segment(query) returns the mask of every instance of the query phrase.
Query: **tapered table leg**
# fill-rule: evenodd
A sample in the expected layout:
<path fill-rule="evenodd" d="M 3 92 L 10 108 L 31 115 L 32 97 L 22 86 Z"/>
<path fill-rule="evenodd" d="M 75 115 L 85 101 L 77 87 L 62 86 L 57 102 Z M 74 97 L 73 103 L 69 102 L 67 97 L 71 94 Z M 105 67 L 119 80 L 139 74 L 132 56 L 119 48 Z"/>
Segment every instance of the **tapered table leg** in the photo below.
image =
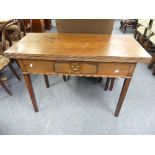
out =
<path fill-rule="evenodd" d="M 114 85 L 115 79 L 116 78 L 111 78 L 111 81 L 109 90 L 112 91 Z"/>
<path fill-rule="evenodd" d="M 118 102 L 115 112 L 115 116 L 117 117 L 119 115 L 123 102 L 127 92 L 131 79 L 132 78 L 125 78 L 123 86 L 121 92 Z"/>
<path fill-rule="evenodd" d="M 33 107 L 35 112 L 38 112 L 39 111 L 38 108 L 35 96 L 32 84 L 31 79 L 29 74 L 24 74 L 23 77 L 24 75 L 25 82 L 27 86 L 27 88 L 29 92 L 30 97 L 32 102 Z"/>
<path fill-rule="evenodd" d="M 107 91 L 109 85 L 110 79 L 111 78 L 107 78 L 104 90 Z"/>
<path fill-rule="evenodd" d="M 66 76 L 63 76 L 63 80 L 66 82 L 67 79 Z"/>
<path fill-rule="evenodd" d="M 49 88 L 49 83 L 48 76 L 46 75 L 44 75 L 45 83 L 47 88 Z"/>

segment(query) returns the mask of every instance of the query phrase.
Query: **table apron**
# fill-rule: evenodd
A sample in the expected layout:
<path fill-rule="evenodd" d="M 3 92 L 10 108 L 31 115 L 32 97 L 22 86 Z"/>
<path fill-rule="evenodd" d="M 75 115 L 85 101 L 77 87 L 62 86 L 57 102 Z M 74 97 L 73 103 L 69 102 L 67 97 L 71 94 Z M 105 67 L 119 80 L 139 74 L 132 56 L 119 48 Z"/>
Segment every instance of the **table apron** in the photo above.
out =
<path fill-rule="evenodd" d="M 130 63 L 110 62 L 101 62 L 103 63 L 95 62 L 84 62 L 68 61 L 64 61 L 36 60 L 18 60 L 19 63 L 22 70 L 23 74 L 39 74 L 64 75 L 77 76 L 96 77 L 120 77 L 125 78 L 125 77 L 129 78 L 132 77 L 136 64 L 134 63 Z"/>

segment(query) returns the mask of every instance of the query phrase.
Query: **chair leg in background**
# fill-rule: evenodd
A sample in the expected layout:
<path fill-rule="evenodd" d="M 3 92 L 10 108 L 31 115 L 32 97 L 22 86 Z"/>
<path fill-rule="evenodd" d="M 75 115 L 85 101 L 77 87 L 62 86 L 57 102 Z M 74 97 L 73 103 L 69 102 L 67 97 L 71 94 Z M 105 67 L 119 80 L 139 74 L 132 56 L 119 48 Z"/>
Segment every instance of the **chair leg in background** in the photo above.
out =
<path fill-rule="evenodd" d="M 48 75 L 44 75 L 44 78 L 47 89 L 48 88 L 50 87 L 49 84 Z"/>
<path fill-rule="evenodd" d="M 12 95 L 12 94 L 9 89 L 5 86 L 4 82 L 0 79 L 0 84 L 11 97 Z"/>
<path fill-rule="evenodd" d="M 11 70 L 19 81 L 22 79 L 20 77 L 13 67 L 11 63 L 9 63 L 9 66 Z"/>

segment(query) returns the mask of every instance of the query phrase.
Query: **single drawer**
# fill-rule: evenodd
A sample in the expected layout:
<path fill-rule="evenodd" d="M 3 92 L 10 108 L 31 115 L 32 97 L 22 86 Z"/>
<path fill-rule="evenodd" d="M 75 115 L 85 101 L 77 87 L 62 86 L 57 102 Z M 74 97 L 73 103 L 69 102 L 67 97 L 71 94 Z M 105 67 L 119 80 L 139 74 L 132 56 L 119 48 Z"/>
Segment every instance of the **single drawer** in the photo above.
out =
<path fill-rule="evenodd" d="M 131 64 L 117 63 L 100 63 L 98 69 L 98 74 L 109 76 L 120 77 L 124 77 L 128 76 L 128 75 L 130 68 Z"/>
<path fill-rule="evenodd" d="M 97 73 L 97 64 L 93 63 L 89 63 L 77 62 L 55 62 L 54 65 L 54 69 L 56 73 L 61 73 L 76 74 L 93 74 Z"/>
<path fill-rule="evenodd" d="M 34 73 L 52 73 L 53 71 L 53 62 L 49 61 L 39 60 L 24 60 L 21 62 L 23 62 L 27 72 Z"/>

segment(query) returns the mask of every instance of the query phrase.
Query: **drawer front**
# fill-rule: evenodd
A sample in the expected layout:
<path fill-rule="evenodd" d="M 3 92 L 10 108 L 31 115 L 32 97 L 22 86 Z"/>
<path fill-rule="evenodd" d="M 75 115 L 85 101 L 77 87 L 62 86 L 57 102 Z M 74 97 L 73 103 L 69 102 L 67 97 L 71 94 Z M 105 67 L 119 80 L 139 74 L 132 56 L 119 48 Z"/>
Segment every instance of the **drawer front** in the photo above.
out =
<path fill-rule="evenodd" d="M 120 77 L 124 77 L 128 76 L 128 75 L 130 68 L 131 64 L 117 63 L 100 63 L 99 66 L 98 70 L 98 74 L 109 76 Z"/>
<path fill-rule="evenodd" d="M 49 61 L 35 60 L 23 60 L 23 62 L 27 72 L 34 73 L 52 73 L 53 71 L 53 62 Z"/>
<path fill-rule="evenodd" d="M 61 73 L 76 74 L 96 74 L 97 72 L 97 67 L 98 65 L 94 63 L 89 63 L 73 62 L 55 62 L 54 65 L 54 69 L 56 73 Z"/>

